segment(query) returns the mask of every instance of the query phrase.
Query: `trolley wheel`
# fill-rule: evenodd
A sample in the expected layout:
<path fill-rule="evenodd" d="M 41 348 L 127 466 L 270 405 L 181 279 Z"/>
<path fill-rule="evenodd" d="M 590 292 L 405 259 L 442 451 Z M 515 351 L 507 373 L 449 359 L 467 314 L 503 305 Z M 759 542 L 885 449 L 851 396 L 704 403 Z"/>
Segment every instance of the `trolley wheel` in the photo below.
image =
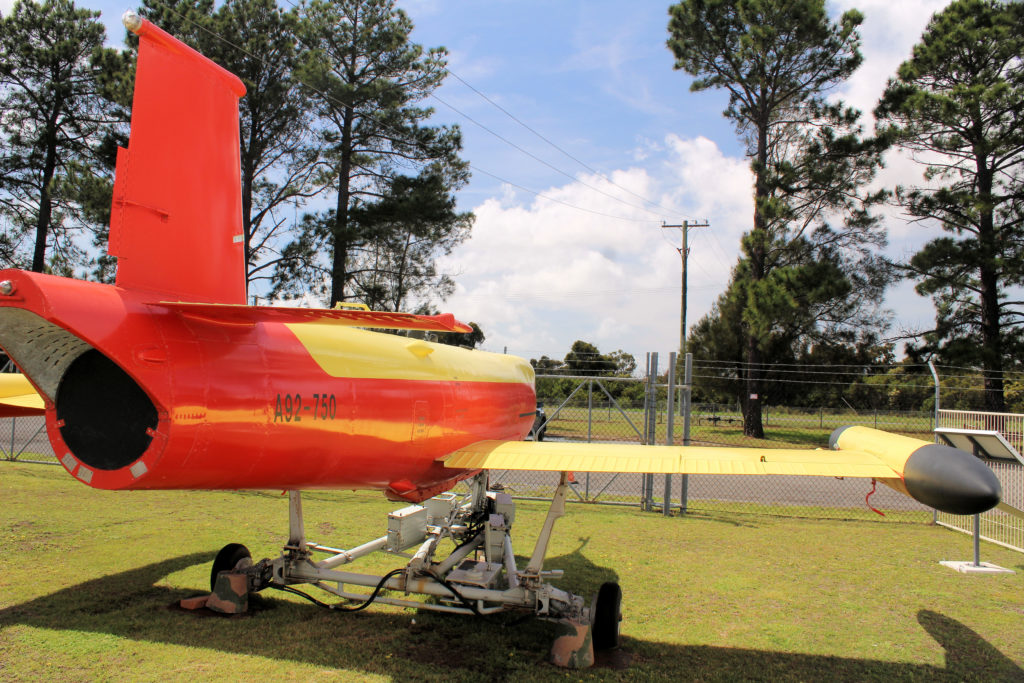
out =
<path fill-rule="evenodd" d="M 247 559 L 251 565 L 251 554 L 247 547 L 241 544 L 235 543 L 231 543 L 224 546 L 218 553 L 213 562 L 211 571 L 210 586 L 212 592 L 215 587 L 217 578 L 220 572 L 233 570 L 241 563 Z"/>
<path fill-rule="evenodd" d="M 620 586 L 614 582 L 605 582 L 600 588 L 595 600 L 592 621 L 592 635 L 594 650 L 610 650 L 619 647 L 619 627 L 621 619 L 621 600 L 622 594 Z"/>

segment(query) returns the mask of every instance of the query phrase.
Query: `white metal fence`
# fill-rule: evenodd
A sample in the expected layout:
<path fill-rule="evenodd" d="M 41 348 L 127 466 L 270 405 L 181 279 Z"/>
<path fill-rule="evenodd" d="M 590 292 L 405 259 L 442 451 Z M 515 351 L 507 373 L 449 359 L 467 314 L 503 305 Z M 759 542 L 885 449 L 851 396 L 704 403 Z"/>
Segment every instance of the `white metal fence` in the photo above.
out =
<path fill-rule="evenodd" d="M 938 410 L 937 428 L 947 428 L 989 430 L 997 431 L 1020 453 L 1024 452 L 1024 415 L 970 411 Z M 1005 513 L 995 508 L 980 516 L 980 538 L 1024 553 L 1024 520 Z M 1018 509 L 1024 509 L 1024 466 L 1014 463 L 988 463 L 1003 487 L 1003 502 Z M 937 512 L 935 522 L 952 529 L 973 535 L 973 518 Z"/>

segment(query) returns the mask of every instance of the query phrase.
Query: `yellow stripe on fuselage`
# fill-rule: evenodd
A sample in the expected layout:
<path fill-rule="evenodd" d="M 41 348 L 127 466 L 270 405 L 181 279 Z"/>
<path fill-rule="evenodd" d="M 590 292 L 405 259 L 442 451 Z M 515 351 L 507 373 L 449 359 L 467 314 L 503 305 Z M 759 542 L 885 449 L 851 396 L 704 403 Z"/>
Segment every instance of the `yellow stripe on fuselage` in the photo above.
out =
<path fill-rule="evenodd" d="M 398 380 L 520 383 L 534 385 L 534 370 L 528 362 L 518 357 L 466 349 L 388 334 L 315 323 L 285 324 L 325 373 L 333 377 L 344 377 L 360 379 L 393 379 Z"/>

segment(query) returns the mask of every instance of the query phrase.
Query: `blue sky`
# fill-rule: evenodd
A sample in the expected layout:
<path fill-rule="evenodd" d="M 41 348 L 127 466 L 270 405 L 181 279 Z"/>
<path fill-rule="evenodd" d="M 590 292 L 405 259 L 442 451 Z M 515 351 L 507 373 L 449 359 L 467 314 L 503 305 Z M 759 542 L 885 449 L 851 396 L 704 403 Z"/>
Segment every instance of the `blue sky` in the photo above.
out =
<path fill-rule="evenodd" d="M 460 208 L 477 213 L 473 237 L 442 263 L 456 278 L 458 290 L 441 308 L 481 325 L 487 337 L 485 348 L 530 357 L 562 357 L 576 338 L 594 342 L 603 352 L 621 348 L 641 358 L 646 350 L 666 353 L 679 347 L 679 230 L 661 230 L 661 222 L 710 221 L 710 227 L 690 231 L 688 324 L 696 323 L 726 286 L 742 233 L 749 228 L 752 213 L 750 173 L 732 126 L 720 115 L 726 100 L 721 91 L 689 92 L 690 77 L 673 69 L 673 58 L 665 45 L 668 2 L 489 0 L 408 0 L 398 3 L 415 21 L 414 40 L 428 47 L 446 46 L 451 71 L 557 146 L 540 139 L 456 78 L 449 78 L 432 101 L 438 123 L 460 123 L 464 133 L 464 157 L 474 166 L 472 182 L 459 194 Z M 855 6 L 867 16 L 861 29 L 865 64 L 836 95 L 869 113 L 886 82 L 917 41 L 929 17 L 947 3 L 940 1 L 843 0 L 826 3 L 833 16 Z M 925 327 L 932 321 L 932 305 L 903 284 L 887 297 L 899 327 Z M 929 232 L 889 210 L 890 254 L 904 255 L 928 238 Z M 131 6 L 100 0 L 89 0 L 78 5 L 101 11 L 113 44 L 123 38 L 119 15 Z M 920 168 L 893 153 L 879 183 L 919 182 Z M 6 11 L 12 0 L 0 0 L 0 11 Z"/>

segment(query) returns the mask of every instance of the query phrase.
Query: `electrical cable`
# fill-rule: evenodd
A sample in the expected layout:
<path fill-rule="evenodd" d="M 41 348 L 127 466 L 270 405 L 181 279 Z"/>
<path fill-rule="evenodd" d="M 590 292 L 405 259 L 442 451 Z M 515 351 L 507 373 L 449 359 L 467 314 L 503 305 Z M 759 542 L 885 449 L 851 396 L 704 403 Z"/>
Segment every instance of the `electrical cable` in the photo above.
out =
<path fill-rule="evenodd" d="M 348 606 L 337 603 L 326 603 L 304 592 L 289 586 L 282 586 L 271 584 L 267 587 L 301 597 L 319 607 L 333 611 L 342 612 L 357 612 L 365 609 L 372 604 L 389 579 L 405 572 L 405 567 L 394 570 L 383 576 L 366 600 L 354 606 Z M 534 617 L 533 613 L 529 613 L 511 622 L 507 622 L 496 620 L 485 614 L 481 613 L 474 603 L 466 598 L 450 583 L 432 571 L 426 571 L 428 575 L 444 587 L 475 616 L 488 622 L 506 628 L 510 628 Z"/>
<path fill-rule="evenodd" d="M 468 167 L 475 171 L 507 185 L 526 192 L 540 198 L 580 211 L 609 218 L 637 223 L 653 222 L 653 220 L 647 220 L 614 215 L 592 210 L 550 197 L 541 193 L 518 184 L 469 163 Z M 266 64 L 267 62 L 199 23 L 166 5 L 167 10 L 181 19 L 195 26 L 200 30 L 221 41 L 258 62 Z M 355 105 L 333 95 L 321 91 L 307 83 L 298 81 L 303 85 L 327 100 L 355 110 Z M 602 193 L 633 208 L 639 208 L 650 213 L 654 213 L 647 209 L 630 204 L 621 199 L 600 191 L 595 188 L 589 188 Z M 381 126 L 393 132 L 400 132 L 380 121 Z M 468 119 L 472 121 L 469 117 L 456 110 L 445 102 L 441 102 Z M 289 0 L 289 4 L 296 9 L 295 4 Z M 562 171 L 558 171 L 566 175 L 572 176 Z M 544 162 L 547 166 L 552 166 Z"/>
<path fill-rule="evenodd" d="M 302 597 L 319 606 L 329 610 L 347 612 L 355 612 L 360 611 L 368 607 L 376 598 L 388 580 L 394 576 L 402 574 L 406 569 L 400 568 L 391 571 L 383 576 L 367 599 L 363 602 L 355 606 L 346 606 L 339 603 L 330 604 L 323 602 L 304 592 L 293 588 L 290 586 L 279 586 L 271 583 L 268 587 L 284 592 L 293 594 Z"/>
<path fill-rule="evenodd" d="M 635 205 L 625 201 L 621 198 L 604 191 L 585 182 L 539 157 L 494 131 L 433 93 L 429 97 L 431 97 L 480 128 L 523 154 L 574 182 L 632 208 L 641 210 L 654 215 L 661 215 L 644 207 Z"/>
<path fill-rule="evenodd" d="M 602 175 L 598 171 L 568 152 L 515 116 L 450 69 L 446 67 L 447 73 L 462 83 L 473 92 L 540 139 L 594 175 Z M 630 190 L 623 186 L 619 185 L 609 178 L 608 182 L 614 186 L 636 197 L 645 203 L 660 209 L 670 214 L 678 213 L 673 209 L 669 209 Z"/>
<path fill-rule="evenodd" d="M 876 479 L 872 478 L 872 486 L 870 490 L 865 497 L 865 502 L 867 507 L 879 515 L 885 517 L 885 513 L 877 509 L 871 505 L 870 500 L 871 496 L 876 493 L 877 481 Z"/>

